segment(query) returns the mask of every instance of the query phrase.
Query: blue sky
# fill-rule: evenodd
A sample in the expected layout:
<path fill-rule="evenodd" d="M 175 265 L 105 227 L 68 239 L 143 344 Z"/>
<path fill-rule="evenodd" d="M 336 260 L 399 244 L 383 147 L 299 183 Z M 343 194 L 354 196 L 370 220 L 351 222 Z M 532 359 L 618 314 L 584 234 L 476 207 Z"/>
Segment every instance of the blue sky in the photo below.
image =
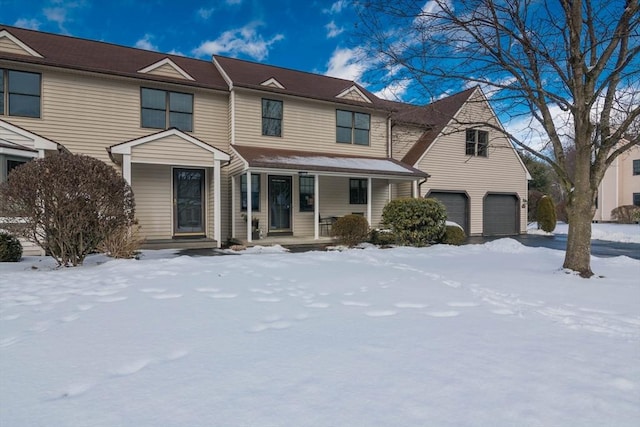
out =
<path fill-rule="evenodd" d="M 10 25 L 170 53 L 178 53 L 186 56 L 209 59 L 212 53 L 359 81 L 364 69 L 362 65 L 354 62 L 355 50 L 349 43 L 349 34 L 357 19 L 354 7 L 350 0 L 181 0 L 0 0 L 0 22 Z"/>

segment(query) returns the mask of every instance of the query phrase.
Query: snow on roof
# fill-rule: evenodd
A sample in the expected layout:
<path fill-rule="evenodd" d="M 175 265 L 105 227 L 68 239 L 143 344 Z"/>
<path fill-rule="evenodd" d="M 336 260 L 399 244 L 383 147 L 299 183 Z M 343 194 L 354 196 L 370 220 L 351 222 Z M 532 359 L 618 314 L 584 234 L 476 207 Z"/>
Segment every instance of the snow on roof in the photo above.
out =
<path fill-rule="evenodd" d="M 412 173 L 410 169 L 385 159 L 351 158 L 341 158 L 321 156 L 260 156 L 257 160 L 261 162 L 265 162 L 277 164 L 293 164 L 303 166 L 310 166 L 335 168 L 361 170 L 387 172 Z"/>

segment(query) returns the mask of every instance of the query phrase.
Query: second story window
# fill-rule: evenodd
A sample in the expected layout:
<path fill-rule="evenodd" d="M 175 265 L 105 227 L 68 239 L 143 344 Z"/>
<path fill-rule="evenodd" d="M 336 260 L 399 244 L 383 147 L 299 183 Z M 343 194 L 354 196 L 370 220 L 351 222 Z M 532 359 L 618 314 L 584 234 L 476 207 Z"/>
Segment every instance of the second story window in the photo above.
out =
<path fill-rule="evenodd" d="M 369 145 L 370 123 L 370 115 L 368 114 L 341 110 L 336 110 L 336 141 L 339 143 L 346 143 L 360 145 Z"/>
<path fill-rule="evenodd" d="M 41 75 L 37 73 L 0 69 L 0 115 L 5 115 L 37 118 L 41 117 Z"/>
<path fill-rule="evenodd" d="M 488 132 L 480 130 L 474 129 L 467 129 L 466 134 L 466 155 L 487 157 L 488 145 Z"/>
<path fill-rule="evenodd" d="M 183 131 L 193 131 L 193 95 L 189 94 L 145 88 L 141 88 L 141 127 L 163 129 L 175 127 Z"/>
<path fill-rule="evenodd" d="M 262 99 L 262 135 L 269 136 L 276 136 L 280 137 L 282 132 L 283 105 L 282 101 L 266 99 Z"/>
<path fill-rule="evenodd" d="M 640 159 L 635 159 L 637 160 L 633 160 L 633 175 L 640 175 Z"/>

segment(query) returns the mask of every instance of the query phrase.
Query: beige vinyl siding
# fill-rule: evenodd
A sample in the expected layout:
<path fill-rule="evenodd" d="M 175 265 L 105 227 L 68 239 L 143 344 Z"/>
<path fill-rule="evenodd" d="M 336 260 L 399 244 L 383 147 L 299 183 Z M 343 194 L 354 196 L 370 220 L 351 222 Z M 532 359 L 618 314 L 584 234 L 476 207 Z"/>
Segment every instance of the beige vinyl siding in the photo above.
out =
<path fill-rule="evenodd" d="M 207 167 L 213 165 L 214 159 L 213 153 L 195 145 L 177 136 L 173 135 L 164 138 L 136 146 L 132 148 L 132 162 L 141 163 L 155 163 L 160 164 L 198 166 Z"/>
<path fill-rule="evenodd" d="M 403 198 L 407 198 L 412 197 L 413 189 L 413 182 L 399 182 L 393 184 L 392 189 L 392 199 Z"/>
<path fill-rule="evenodd" d="M 618 206 L 633 204 L 633 193 L 640 193 L 640 175 L 633 175 L 633 160 L 640 160 L 640 146 L 635 146 L 619 156 L 618 164 L 620 164 L 619 177 L 619 187 Z"/>
<path fill-rule="evenodd" d="M 132 169 L 132 188 L 136 202 L 136 216 L 141 227 L 141 234 L 147 239 L 170 239 L 173 235 L 172 210 L 172 171 L 171 166 L 167 165 L 133 164 Z"/>
<path fill-rule="evenodd" d="M 424 129 L 418 127 L 405 125 L 394 125 L 392 129 L 393 140 L 392 147 L 392 157 L 395 159 L 401 160 L 415 144 L 424 132 Z"/>
<path fill-rule="evenodd" d="M 382 220 L 382 213 L 384 206 L 389 202 L 389 181 L 380 179 L 372 179 L 372 210 L 371 227 L 375 228 L 379 227 Z"/>
<path fill-rule="evenodd" d="M 275 148 L 317 152 L 330 152 L 338 154 L 358 155 L 376 157 L 386 157 L 387 139 L 387 124 L 386 117 L 381 114 L 371 114 L 370 146 L 363 146 L 352 144 L 341 144 L 336 142 L 336 109 L 367 113 L 371 113 L 368 110 L 339 104 L 332 105 L 327 103 L 306 99 L 290 97 L 279 97 L 269 93 L 261 94 L 256 92 L 236 91 L 235 100 L 236 144 L 259 145 Z M 262 118 L 261 101 L 262 97 L 272 99 L 283 99 L 282 137 L 269 136 L 262 136 Z"/>
<path fill-rule="evenodd" d="M 165 64 L 152 70 L 145 73 L 148 74 L 168 77 L 181 79 L 186 81 L 186 78 L 179 72 L 175 68 L 168 64 Z"/>
<path fill-rule="evenodd" d="M 34 56 L 15 43 L 7 37 L 2 37 L 0 40 L 0 52 L 5 52 L 13 54 Z"/>
<path fill-rule="evenodd" d="M 107 147 L 158 132 L 160 129 L 142 128 L 140 122 L 140 87 L 148 87 L 194 93 L 194 132 L 189 133 L 202 141 L 224 151 L 228 151 L 227 114 L 227 94 L 173 85 L 166 85 L 149 82 L 107 77 L 102 75 L 67 72 L 58 70 L 25 68 L 25 70 L 42 72 L 42 115 L 41 119 L 9 116 L 4 116 L 3 119 L 61 144 L 72 152 L 86 154 L 100 159 L 113 165 L 106 152 Z"/>
<path fill-rule="evenodd" d="M 470 198 L 470 234 L 481 234 L 483 229 L 483 200 L 486 194 L 492 192 L 517 194 L 520 199 L 520 207 L 527 198 L 527 184 L 526 173 L 509 141 L 498 133 L 489 129 L 489 148 L 487 157 L 465 155 L 466 126 L 456 128 L 452 127 L 446 128 L 416 167 L 432 175 L 421 187 L 421 195 L 425 196 L 430 190 L 449 190 L 466 191 Z M 463 122 L 485 120 L 491 113 L 487 104 L 478 102 L 465 105 L 460 113 L 459 120 Z M 520 208 L 520 231 L 526 232 L 527 211 L 525 206 Z"/>

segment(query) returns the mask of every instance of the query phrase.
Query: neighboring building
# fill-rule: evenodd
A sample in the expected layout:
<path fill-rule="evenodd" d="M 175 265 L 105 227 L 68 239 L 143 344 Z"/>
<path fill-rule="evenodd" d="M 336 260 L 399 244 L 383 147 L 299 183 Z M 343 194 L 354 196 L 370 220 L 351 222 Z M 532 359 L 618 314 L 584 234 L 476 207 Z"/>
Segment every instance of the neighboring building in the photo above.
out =
<path fill-rule="evenodd" d="M 476 87 L 461 92 L 422 107 L 393 103 L 393 157 L 430 174 L 430 178 L 416 189 L 403 186 L 397 188 L 397 195 L 409 196 L 417 194 L 421 197 L 433 197 L 442 201 L 447 208 L 449 219 L 461 225 L 469 235 L 509 235 L 526 233 L 527 221 L 527 192 L 529 173 L 509 140 L 500 132 L 477 123 L 488 123 L 497 128 L 501 128 L 501 124 L 480 89 Z"/>
<path fill-rule="evenodd" d="M 10 169 L 25 161 L 63 149 L 96 157 L 114 166 L 132 186 L 136 199 L 136 213 L 147 244 L 219 246 L 229 237 L 250 241 L 270 236 L 272 242 L 287 236 L 318 240 L 327 232 L 328 218 L 354 213 L 364 215 L 372 226 L 379 226 L 383 205 L 398 195 L 433 195 L 444 200 L 454 216 L 459 214 L 448 200 L 461 195 L 466 204 L 461 222 L 471 234 L 514 234 L 526 231 L 526 208 L 520 209 L 526 189 L 526 171 L 508 141 L 476 129 L 450 135 L 453 116 L 491 117 L 499 124 L 478 88 L 432 103 L 427 109 L 381 100 L 355 82 L 218 56 L 206 61 L 0 25 L 0 179 L 5 179 Z M 500 221 L 482 225 L 489 217 Z M 493 212 L 483 216 L 482 209 Z"/>
<path fill-rule="evenodd" d="M 619 206 L 630 205 L 640 206 L 640 146 L 636 145 L 623 153 L 616 158 L 606 171 L 598 189 L 598 194 L 596 211 L 593 220 L 597 222 L 604 222 L 613 221 L 611 211 Z"/>

